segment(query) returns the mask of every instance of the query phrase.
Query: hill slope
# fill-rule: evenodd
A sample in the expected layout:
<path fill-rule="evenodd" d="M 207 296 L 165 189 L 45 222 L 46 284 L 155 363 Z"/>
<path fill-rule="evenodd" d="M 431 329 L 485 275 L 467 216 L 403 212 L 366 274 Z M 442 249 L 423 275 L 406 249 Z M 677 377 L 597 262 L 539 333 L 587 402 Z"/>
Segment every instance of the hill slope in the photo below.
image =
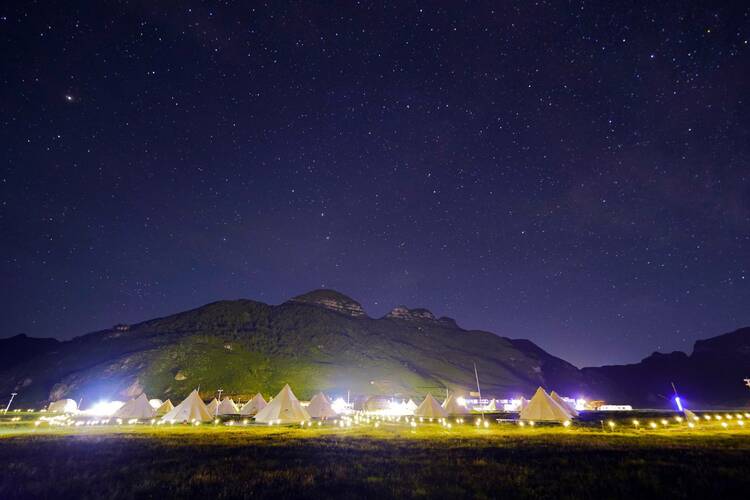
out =
<path fill-rule="evenodd" d="M 608 399 L 614 399 L 643 407 L 659 408 L 667 406 L 673 395 L 671 383 L 675 384 L 685 404 L 694 407 L 750 406 L 750 389 L 744 385 L 744 379 L 750 377 L 750 328 L 743 328 L 727 334 L 696 342 L 692 354 L 674 352 L 669 354 L 655 353 L 636 364 L 593 368 L 584 368 L 582 371 L 590 387 L 590 394 Z"/>
<path fill-rule="evenodd" d="M 529 397 L 539 384 L 572 396 L 579 395 L 642 407 L 662 408 L 670 406 L 671 382 L 676 384 L 687 404 L 695 408 L 748 405 L 750 392 L 742 380 L 750 375 L 750 327 L 696 343 L 692 355 L 655 353 L 637 364 L 580 369 L 547 353 L 528 340 L 503 338 L 488 332 L 463 330 L 451 318 L 436 318 L 430 311 L 399 306 L 380 319 L 369 318 L 358 302 L 333 290 L 316 290 L 275 306 L 249 300 L 221 301 L 178 314 L 81 336 L 67 342 L 18 336 L 0 341 L 0 397 L 18 391 L 17 402 L 38 405 L 64 396 L 91 402 L 101 399 L 125 399 L 145 392 L 151 397 L 180 399 L 197 386 L 205 397 L 213 396 L 220 387 L 226 394 L 245 399 L 260 391 L 269 397 L 288 382 L 299 396 L 307 399 L 320 390 L 335 394 L 419 397 L 429 392 L 442 396 L 446 388 L 466 392 L 475 389 L 473 362 L 477 365 L 484 395 L 503 397 L 523 394 Z"/>
<path fill-rule="evenodd" d="M 435 318 L 428 310 L 398 307 L 381 319 L 369 318 L 357 302 L 337 292 L 319 289 L 276 306 L 245 300 L 215 302 L 197 309 L 133 325 L 89 334 L 57 345 L 54 353 L 23 361 L 10 368 L 0 368 L 0 393 L 16 391 L 20 402 L 38 403 L 63 397 L 92 400 L 132 397 L 145 390 L 149 396 L 179 399 L 198 386 L 206 396 L 221 387 L 225 394 L 247 397 L 259 391 L 267 395 L 274 393 L 285 383 L 290 383 L 301 398 L 310 397 L 319 389 L 339 394 L 420 396 L 429 391 L 440 395 L 447 389 L 466 391 L 475 388 L 473 362 L 477 364 L 483 391 L 490 395 L 529 394 L 539 385 L 547 385 L 566 393 L 576 393 L 585 387 L 579 369 L 546 353 L 530 342 L 503 338 L 488 332 L 462 330 L 449 318 Z"/>

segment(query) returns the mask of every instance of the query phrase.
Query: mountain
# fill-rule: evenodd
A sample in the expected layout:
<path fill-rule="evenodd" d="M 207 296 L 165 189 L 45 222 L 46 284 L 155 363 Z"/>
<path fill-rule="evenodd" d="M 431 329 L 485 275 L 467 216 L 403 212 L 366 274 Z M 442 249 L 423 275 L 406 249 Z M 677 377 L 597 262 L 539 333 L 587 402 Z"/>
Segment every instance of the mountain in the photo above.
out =
<path fill-rule="evenodd" d="M 549 354 L 528 340 L 504 338 L 489 332 L 461 329 L 452 318 L 439 318 L 426 309 L 398 306 L 381 318 L 371 318 L 357 301 L 333 290 L 316 290 L 275 306 L 249 300 L 219 301 L 196 309 L 131 325 L 120 325 L 63 342 L 19 336 L 0 341 L 0 398 L 15 391 L 20 404 L 37 405 L 64 397 L 84 400 L 84 405 L 102 399 L 127 399 L 145 391 L 150 397 L 180 399 L 198 386 L 204 397 L 213 396 L 218 388 L 236 399 L 248 399 L 257 392 L 272 396 L 287 382 L 301 398 L 308 398 L 321 390 L 334 395 L 420 397 L 429 392 L 441 397 L 447 389 L 465 393 L 476 388 L 473 365 L 477 366 L 483 394 L 503 398 L 522 394 L 529 397 L 539 385 L 573 396 L 582 395 L 611 402 L 651 408 L 669 407 L 673 381 L 687 405 L 697 408 L 748 405 L 750 390 L 742 383 L 750 374 L 750 327 L 696 343 L 692 353 L 654 354 L 637 364 L 580 369 Z"/>
<path fill-rule="evenodd" d="M 225 394 L 247 398 L 260 391 L 267 395 L 275 393 L 285 383 L 290 383 L 299 397 L 308 398 L 319 390 L 342 395 L 397 395 L 401 397 L 418 397 L 430 392 L 442 396 L 447 388 L 464 392 L 475 389 L 473 362 L 477 365 L 483 392 L 490 395 L 531 394 L 538 385 L 550 386 L 563 393 L 577 393 L 586 387 L 581 373 L 576 367 L 543 351 L 529 341 L 508 339 L 488 332 L 461 329 L 451 318 L 436 318 L 430 311 L 399 306 L 382 318 L 370 318 L 359 303 L 343 294 L 330 290 L 316 290 L 275 306 L 249 300 L 222 301 L 177 314 L 129 326 L 123 325 L 57 343 L 53 351 L 45 351 L 8 367 L 0 366 L 0 394 L 18 392 L 18 402 L 38 404 L 66 396 L 91 402 L 100 399 L 124 399 L 145 392 L 151 397 L 179 399 L 198 386 L 206 397 L 221 387 Z M 10 340 L 0 340 L 0 352 L 10 352 Z"/>
<path fill-rule="evenodd" d="M 672 383 L 674 383 L 683 402 L 689 407 L 750 407 L 750 387 L 745 386 L 744 379 L 750 378 L 750 328 L 743 328 L 733 332 L 696 342 L 691 355 L 680 352 L 673 352 L 669 354 L 655 353 L 636 364 L 593 368 L 584 368 L 582 372 L 589 387 L 589 394 L 604 399 L 621 401 L 642 407 L 659 408 L 667 406 L 673 396 Z"/>
<path fill-rule="evenodd" d="M 58 347 L 60 342 L 55 339 L 49 338 L 31 338 L 24 334 L 20 334 L 13 337 L 0 340 L 0 366 L 0 370 L 11 368 L 28 360 L 48 353 Z"/>

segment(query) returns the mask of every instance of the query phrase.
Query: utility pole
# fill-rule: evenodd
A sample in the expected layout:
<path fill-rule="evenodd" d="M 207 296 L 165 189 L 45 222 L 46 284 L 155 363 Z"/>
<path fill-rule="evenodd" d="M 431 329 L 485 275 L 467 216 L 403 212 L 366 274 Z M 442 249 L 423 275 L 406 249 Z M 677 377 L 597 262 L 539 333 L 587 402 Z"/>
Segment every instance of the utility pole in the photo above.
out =
<path fill-rule="evenodd" d="M 482 400 L 481 391 L 479 383 L 478 374 L 477 370 L 476 363 L 473 363 L 474 366 L 475 376 L 477 386 L 477 390 L 479 397 L 480 408 L 481 408 L 482 419 L 484 422 L 484 407 L 482 404 Z"/>
<path fill-rule="evenodd" d="M 221 399 L 221 395 L 223 391 L 224 390 L 220 388 L 217 390 L 218 394 L 218 400 L 220 403 Z M 215 410 L 215 415 L 213 416 L 217 417 L 218 416 L 218 412 L 219 406 L 218 404 Z"/>
<path fill-rule="evenodd" d="M 15 396 L 18 394 L 14 392 L 11 395 L 11 397 L 4 411 L 4 413 L 7 413 Z"/>

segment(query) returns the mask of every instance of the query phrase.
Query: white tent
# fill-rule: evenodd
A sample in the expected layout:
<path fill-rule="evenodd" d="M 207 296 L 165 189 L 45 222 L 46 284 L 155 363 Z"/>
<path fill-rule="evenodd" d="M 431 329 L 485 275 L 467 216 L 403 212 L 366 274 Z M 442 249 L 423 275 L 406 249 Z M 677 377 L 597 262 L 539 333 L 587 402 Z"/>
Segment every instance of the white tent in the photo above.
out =
<path fill-rule="evenodd" d="M 217 415 L 219 405 L 219 401 L 215 398 L 206 406 L 210 414 L 210 415 L 215 416 Z"/>
<path fill-rule="evenodd" d="M 414 412 L 418 407 L 418 405 L 410 398 L 406 404 L 405 406 L 408 411 Z"/>
<path fill-rule="evenodd" d="M 539 387 L 534 395 L 525 408 L 520 412 L 520 420 L 541 421 L 552 421 L 563 422 L 571 419 L 571 415 L 562 407 L 557 403 L 545 392 L 543 388 Z"/>
<path fill-rule="evenodd" d="M 188 397 L 173 409 L 162 417 L 162 421 L 185 422 L 192 422 L 194 421 L 205 422 L 213 420 L 213 416 L 199 396 L 197 390 L 193 390 Z"/>
<path fill-rule="evenodd" d="M 255 421 L 265 423 L 273 422 L 276 423 L 292 423 L 310 420 L 310 416 L 306 410 L 301 405 L 288 384 L 286 384 L 276 397 L 255 415 Z"/>
<path fill-rule="evenodd" d="M 156 416 L 156 412 L 149 402 L 144 392 L 137 398 L 131 400 L 117 410 L 113 415 L 114 418 L 127 419 L 150 419 Z"/>
<path fill-rule="evenodd" d="M 496 399 L 493 398 L 484 408 L 484 411 L 493 412 L 498 411 Z"/>
<path fill-rule="evenodd" d="M 75 413 L 78 409 L 77 404 L 74 400 L 70 399 L 62 399 L 57 401 L 51 402 L 48 407 L 48 412 L 59 413 Z"/>
<path fill-rule="evenodd" d="M 529 401 L 522 396 L 520 399 L 520 402 L 518 410 L 521 411 L 522 411 L 528 406 L 529 402 Z"/>
<path fill-rule="evenodd" d="M 446 411 L 440 405 L 430 393 L 428 393 L 424 400 L 417 408 L 414 412 L 415 416 L 430 418 L 439 418 L 448 416 Z"/>
<path fill-rule="evenodd" d="M 162 406 L 164 402 L 162 400 L 155 398 L 149 400 L 149 404 L 155 409 L 157 409 Z"/>
<path fill-rule="evenodd" d="M 470 414 L 470 410 L 466 406 L 462 405 L 458 402 L 458 398 L 455 397 L 455 393 L 451 393 L 445 401 L 443 402 L 442 407 L 449 415 L 465 415 Z"/>
<path fill-rule="evenodd" d="M 321 392 L 314 396 L 307 407 L 307 411 L 312 418 L 317 418 L 324 419 L 336 417 L 338 414 L 334 411 L 328 398 Z"/>
<path fill-rule="evenodd" d="M 554 391 L 550 392 L 550 397 L 564 409 L 573 417 L 578 417 L 579 413 L 574 406 L 570 404 L 566 401 L 558 394 Z"/>
<path fill-rule="evenodd" d="M 162 416 L 174 409 L 174 407 L 170 399 L 166 401 L 160 406 L 156 409 L 156 415 L 158 416 Z"/>
<path fill-rule="evenodd" d="M 267 404 L 265 400 L 261 394 L 258 393 L 240 409 L 240 415 L 247 416 L 254 416 L 261 410 L 267 406 Z"/>
<path fill-rule="evenodd" d="M 240 413 L 239 409 L 231 398 L 225 397 L 219 405 L 218 404 L 217 413 L 219 415 L 236 415 Z"/>

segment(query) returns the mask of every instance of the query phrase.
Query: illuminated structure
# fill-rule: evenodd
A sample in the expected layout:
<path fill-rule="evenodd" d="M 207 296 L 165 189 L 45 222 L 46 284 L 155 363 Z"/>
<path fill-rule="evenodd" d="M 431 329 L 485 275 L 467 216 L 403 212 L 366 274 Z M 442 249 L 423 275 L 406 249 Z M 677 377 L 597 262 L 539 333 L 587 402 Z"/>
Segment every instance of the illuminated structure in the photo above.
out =
<path fill-rule="evenodd" d="M 451 393 L 445 401 L 443 402 L 442 407 L 448 415 L 465 415 L 470 414 L 470 411 L 465 405 L 462 401 L 463 398 L 456 398 L 455 393 Z"/>
<path fill-rule="evenodd" d="M 232 399 L 228 397 L 225 397 L 218 406 L 216 414 L 219 415 L 237 415 L 241 412 Z"/>
<path fill-rule="evenodd" d="M 113 415 L 115 418 L 128 419 L 150 419 L 156 416 L 156 410 L 151 406 L 145 393 L 142 393 L 139 397 L 128 402 L 119 408 Z"/>
<path fill-rule="evenodd" d="M 563 422 L 568 421 L 572 418 L 566 409 L 561 406 L 544 391 L 543 387 L 539 387 L 534 395 L 525 408 L 521 410 L 520 419 L 530 421 L 548 421 Z"/>
<path fill-rule="evenodd" d="M 269 423 L 297 423 L 310 420 L 310 415 L 302 406 L 287 383 L 273 400 L 264 408 L 258 412 L 255 418 L 256 422 Z"/>
<path fill-rule="evenodd" d="M 252 416 L 256 415 L 259 411 L 266 407 L 267 403 L 261 394 L 258 393 L 240 409 L 240 415 L 247 416 Z"/>
<path fill-rule="evenodd" d="M 212 416 L 216 416 L 218 412 L 219 402 L 216 398 L 215 398 L 211 400 L 207 406 L 207 409 Z"/>
<path fill-rule="evenodd" d="M 307 411 L 311 418 L 325 419 L 337 417 L 338 413 L 333 408 L 330 401 L 328 399 L 322 392 L 320 392 L 314 396 L 307 407 Z"/>
<path fill-rule="evenodd" d="M 156 415 L 158 416 L 162 416 L 174 409 L 174 407 L 170 399 L 169 399 L 160 405 L 156 410 Z"/>
<path fill-rule="evenodd" d="M 77 403 L 71 399 L 63 399 L 50 403 L 48 407 L 48 411 L 54 413 L 75 413 L 78 409 Z"/>
<path fill-rule="evenodd" d="M 214 416 L 210 412 L 196 390 L 193 390 L 187 398 L 178 405 L 171 411 L 167 413 L 162 417 L 162 421 L 167 422 L 207 422 L 213 420 Z"/>
<path fill-rule="evenodd" d="M 429 392 L 424 400 L 414 412 L 415 417 L 416 416 L 427 418 L 443 418 L 448 416 L 447 412 L 443 408 Z"/>

